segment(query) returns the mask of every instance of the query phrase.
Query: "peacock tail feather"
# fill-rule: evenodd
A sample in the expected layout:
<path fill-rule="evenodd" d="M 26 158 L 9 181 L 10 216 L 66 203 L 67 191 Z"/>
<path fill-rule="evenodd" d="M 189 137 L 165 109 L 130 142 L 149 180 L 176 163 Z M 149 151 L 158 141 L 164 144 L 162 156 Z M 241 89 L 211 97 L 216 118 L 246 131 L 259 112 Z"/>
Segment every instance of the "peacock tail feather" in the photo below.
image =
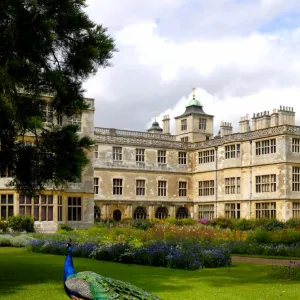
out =
<path fill-rule="evenodd" d="M 84 271 L 69 276 L 65 283 L 66 286 L 70 293 L 80 298 L 90 300 L 106 300 L 110 299 L 125 300 L 160 300 L 160 298 L 141 289 L 129 283 L 102 276 L 93 272 L 89 271 Z"/>

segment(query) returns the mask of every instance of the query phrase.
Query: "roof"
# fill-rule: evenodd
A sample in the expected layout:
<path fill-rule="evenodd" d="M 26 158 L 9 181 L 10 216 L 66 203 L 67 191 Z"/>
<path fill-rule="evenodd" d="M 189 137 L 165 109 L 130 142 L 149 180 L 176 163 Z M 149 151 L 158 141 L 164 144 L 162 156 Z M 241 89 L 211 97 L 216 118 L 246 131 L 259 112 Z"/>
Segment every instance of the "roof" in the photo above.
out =
<path fill-rule="evenodd" d="M 203 107 L 200 102 L 199 100 L 195 99 L 195 94 L 193 94 L 193 98 L 190 100 L 186 106 L 186 108 L 185 112 L 181 115 L 174 118 L 176 119 L 189 116 L 190 115 L 201 115 L 210 117 L 214 117 L 211 115 L 209 115 L 204 112 Z"/>
<path fill-rule="evenodd" d="M 157 131 L 162 132 L 163 130 L 160 126 L 158 122 L 155 120 L 152 124 L 151 129 L 150 127 L 147 131 L 149 132 L 150 131 Z"/>

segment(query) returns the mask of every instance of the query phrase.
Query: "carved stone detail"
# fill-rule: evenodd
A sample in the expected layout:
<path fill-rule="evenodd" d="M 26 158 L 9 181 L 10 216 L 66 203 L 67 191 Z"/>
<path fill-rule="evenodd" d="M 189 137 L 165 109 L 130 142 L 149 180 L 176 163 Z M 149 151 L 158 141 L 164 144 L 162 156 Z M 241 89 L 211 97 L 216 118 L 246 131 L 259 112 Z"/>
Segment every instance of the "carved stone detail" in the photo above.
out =
<path fill-rule="evenodd" d="M 176 137 L 172 135 L 157 134 L 151 133 L 123 130 L 103 128 L 95 127 L 95 138 L 98 143 L 109 144 L 127 145 L 144 146 L 156 148 L 176 149 L 185 150 L 201 149 L 206 148 L 220 146 L 227 143 L 234 142 L 240 142 L 247 141 L 279 135 L 288 134 L 300 135 L 300 126 L 284 125 L 272 127 L 254 131 L 242 133 L 236 133 L 225 136 L 221 138 L 208 140 L 201 142 L 191 143 L 187 143 L 176 141 Z"/>

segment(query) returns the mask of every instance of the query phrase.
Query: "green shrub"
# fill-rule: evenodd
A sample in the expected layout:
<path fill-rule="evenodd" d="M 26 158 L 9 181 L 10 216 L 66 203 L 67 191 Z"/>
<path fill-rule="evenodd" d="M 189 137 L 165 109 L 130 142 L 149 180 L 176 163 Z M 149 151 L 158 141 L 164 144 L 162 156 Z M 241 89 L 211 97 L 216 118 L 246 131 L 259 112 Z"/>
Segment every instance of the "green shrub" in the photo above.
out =
<path fill-rule="evenodd" d="M 165 223 L 168 224 L 176 225 L 177 221 L 177 219 L 176 218 L 172 218 L 170 217 L 165 219 Z"/>
<path fill-rule="evenodd" d="M 72 231 L 75 230 L 68 224 L 60 224 L 59 227 L 60 230 L 69 231 L 67 232 Z"/>
<path fill-rule="evenodd" d="M 271 242 L 272 240 L 271 232 L 262 229 L 258 229 L 254 231 L 249 233 L 246 241 L 253 242 L 260 244 L 267 244 Z"/>
<path fill-rule="evenodd" d="M 256 220 L 254 219 L 241 219 L 237 221 L 235 225 L 235 229 L 242 231 L 247 231 L 255 229 L 256 225 Z"/>
<path fill-rule="evenodd" d="M 18 232 L 25 232 L 23 231 L 30 232 L 34 232 L 34 219 L 30 216 L 12 216 L 14 217 L 10 217 L 8 221 L 8 227 L 12 229 L 13 231 Z"/>
<path fill-rule="evenodd" d="M 195 220 L 194 220 L 190 218 L 185 218 L 183 219 L 177 219 L 176 221 L 176 225 L 181 226 L 189 225 L 193 225 L 195 224 Z"/>
<path fill-rule="evenodd" d="M 300 229 L 300 219 L 292 218 L 287 221 L 286 222 L 286 226 L 289 228 L 295 228 Z"/>
<path fill-rule="evenodd" d="M 234 226 L 233 227 L 233 223 L 232 219 L 227 218 L 223 217 L 218 217 L 220 218 L 216 218 L 209 221 L 209 225 L 213 226 L 217 226 L 222 229 L 228 228 L 232 229 Z"/>
<path fill-rule="evenodd" d="M 260 228 L 268 231 L 279 230 L 284 228 L 285 223 L 277 220 L 275 219 L 268 219 L 270 220 L 265 220 L 263 224 L 260 227 Z"/>
<path fill-rule="evenodd" d="M 0 231 L 3 233 L 7 233 L 9 228 L 9 226 L 8 222 L 3 220 L 4 221 L 0 221 Z"/>
<path fill-rule="evenodd" d="M 135 220 L 134 222 L 133 220 L 132 227 L 138 229 L 146 230 L 152 227 L 153 223 L 151 221 L 147 220 Z"/>

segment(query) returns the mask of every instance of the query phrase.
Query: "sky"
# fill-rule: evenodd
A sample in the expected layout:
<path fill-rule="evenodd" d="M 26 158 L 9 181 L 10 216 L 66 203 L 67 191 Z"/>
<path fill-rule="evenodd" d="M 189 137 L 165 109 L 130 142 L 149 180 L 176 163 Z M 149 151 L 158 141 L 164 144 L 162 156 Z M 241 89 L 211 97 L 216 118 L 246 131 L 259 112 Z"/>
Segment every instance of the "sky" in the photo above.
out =
<path fill-rule="evenodd" d="M 95 98 L 95 126 L 143 131 L 148 128 L 156 116 L 160 124 L 163 115 L 168 114 L 171 119 L 183 113 L 188 100 L 192 97 L 192 88 L 196 86 L 196 97 L 201 103 L 205 112 L 214 115 L 214 128 L 216 134 L 222 121 L 231 122 L 236 132 L 241 117 L 264 111 L 271 111 L 281 105 L 293 107 L 296 112 L 296 121 L 300 126 L 300 0 L 142 0 L 87 0 L 87 13 L 93 21 L 108 28 L 109 34 L 115 39 L 118 50 L 111 62 L 113 67 L 98 70 L 97 74 L 85 82 L 85 96 Z M 171 120 L 171 132 L 174 133 L 174 121 Z"/>

